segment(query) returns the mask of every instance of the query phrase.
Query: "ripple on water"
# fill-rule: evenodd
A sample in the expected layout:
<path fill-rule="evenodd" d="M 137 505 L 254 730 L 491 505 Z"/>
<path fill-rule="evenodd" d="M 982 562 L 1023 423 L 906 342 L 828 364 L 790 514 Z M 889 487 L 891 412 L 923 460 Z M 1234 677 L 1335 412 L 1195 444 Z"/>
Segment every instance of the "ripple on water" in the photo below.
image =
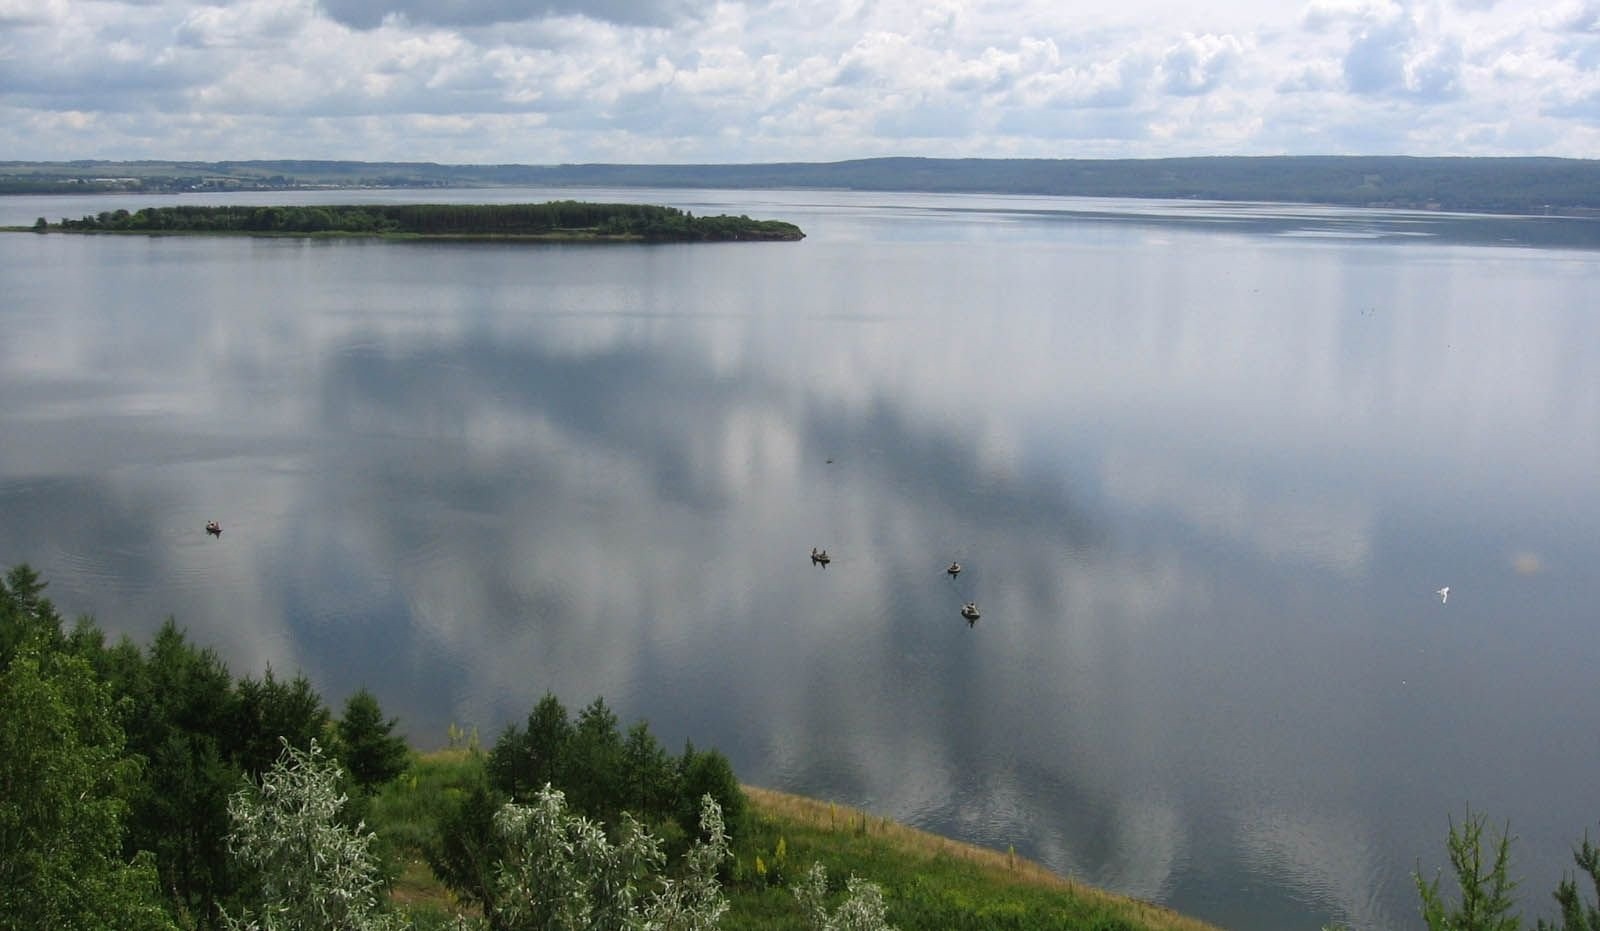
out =
<path fill-rule="evenodd" d="M 1289 909 L 1303 915 L 1328 915 L 1353 929 L 1388 928 L 1401 924 L 1405 916 L 1395 915 L 1386 908 L 1386 900 L 1392 901 L 1394 877 L 1408 877 L 1411 865 L 1389 862 L 1355 823 L 1336 818 L 1320 818 L 1301 812 L 1276 815 L 1262 812 L 1242 839 L 1244 847 L 1242 859 L 1246 874 L 1276 877 L 1287 896 Z"/>
<path fill-rule="evenodd" d="M 46 544 L 40 557 L 40 564 L 46 568 L 52 585 L 87 592 L 148 591 L 148 585 L 139 584 L 144 580 L 121 571 L 111 556 L 116 548 L 98 544 L 93 540 L 75 536 L 60 541 L 51 541 Z M 70 542 L 70 547 L 62 542 Z"/>

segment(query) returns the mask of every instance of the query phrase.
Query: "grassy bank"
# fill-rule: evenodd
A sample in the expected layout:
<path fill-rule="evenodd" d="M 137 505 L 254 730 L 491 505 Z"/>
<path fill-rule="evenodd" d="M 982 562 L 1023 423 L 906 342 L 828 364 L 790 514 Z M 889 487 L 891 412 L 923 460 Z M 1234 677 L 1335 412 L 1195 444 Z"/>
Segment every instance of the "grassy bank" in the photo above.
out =
<path fill-rule="evenodd" d="M 813 862 L 822 861 L 835 881 L 854 873 L 884 888 L 891 921 L 903 930 L 924 929 L 1146 929 L 1153 931 L 1215 931 L 1214 927 L 1168 909 L 1070 880 L 1014 854 L 961 843 L 852 808 L 766 789 L 746 787 L 753 814 L 746 836 L 737 842 L 741 883 L 733 895 L 733 908 L 725 928 L 804 928 L 786 885 L 776 898 L 749 882 L 753 856 L 759 854 L 769 864 L 782 840 L 787 864 L 783 883 L 792 883 Z"/>
<path fill-rule="evenodd" d="M 736 833 L 731 877 L 726 887 L 731 906 L 721 925 L 727 931 L 807 928 L 790 889 L 816 861 L 827 867 L 832 889 L 854 874 L 883 888 L 891 922 L 903 931 L 952 931 L 984 929 L 1110 931 L 1213 931 L 1214 927 L 1154 905 L 1071 881 L 1016 855 L 963 844 L 852 808 L 766 789 L 746 787 L 750 808 L 745 825 Z M 430 919 L 439 923 L 460 909 L 448 891 L 434 879 L 420 854 L 438 811 L 472 784 L 483 758 L 463 751 L 444 751 L 419 757 L 411 769 L 375 799 L 368 818 L 390 846 L 401 869 L 390 895 L 427 925 Z"/>

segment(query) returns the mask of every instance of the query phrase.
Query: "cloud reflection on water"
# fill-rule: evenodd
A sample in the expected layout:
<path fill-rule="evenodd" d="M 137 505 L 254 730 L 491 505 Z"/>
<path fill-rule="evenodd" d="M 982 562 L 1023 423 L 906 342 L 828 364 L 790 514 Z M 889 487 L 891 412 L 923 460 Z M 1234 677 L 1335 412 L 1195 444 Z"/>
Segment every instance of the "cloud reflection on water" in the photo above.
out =
<path fill-rule="evenodd" d="M 421 743 L 437 743 L 451 721 L 477 724 L 487 740 L 551 688 L 575 706 L 603 693 L 626 719 L 646 715 L 660 734 L 724 746 L 748 779 L 833 797 L 1003 848 L 1009 844 L 1086 879 L 1258 927 L 1265 921 L 1228 892 L 1243 875 L 1259 899 L 1379 926 L 1408 911 L 1391 875 L 1414 864 L 1373 812 L 1440 802 L 1419 778 L 1477 735 L 1477 721 L 1444 714 L 1451 687 L 1421 674 L 1489 609 L 1452 596 L 1452 626 L 1418 633 L 1406 593 L 1429 593 L 1472 559 L 1449 516 L 1467 503 L 1491 564 L 1511 576 L 1511 546 L 1550 565 L 1583 563 L 1592 541 L 1518 514 L 1524 505 L 1593 519 L 1600 403 L 1596 322 L 1572 311 L 1594 271 L 1573 255 L 1378 247 L 1019 221 L 999 241 L 875 240 L 825 221 L 799 246 L 621 250 L 69 239 L 4 243 L 8 263 L 46 247 L 77 252 L 74 277 L 11 314 L 17 337 L 0 355 L 0 490 L 8 531 L 0 555 L 37 564 L 63 605 L 145 632 L 170 612 L 241 672 L 304 667 L 332 700 L 368 683 Z M 1523 604 L 1533 626 L 1560 627 L 1566 609 Z M 189 536 L 211 515 L 229 528 L 219 546 Z M 1431 698 L 1425 714 L 1396 688 L 1405 677 Z M 1514 706 L 1499 724 L 1524 729 L 1539 710 Z M 985 617 L 969 630 L 954 609 L 970 597 Z M 812 545 L 836 555 L 826 571 L 808 565 Z M 969 567 L 957 581 L 941 573 L 952 557 Z M 1479 797 L 1483 783 L 1442 789 Z"/>

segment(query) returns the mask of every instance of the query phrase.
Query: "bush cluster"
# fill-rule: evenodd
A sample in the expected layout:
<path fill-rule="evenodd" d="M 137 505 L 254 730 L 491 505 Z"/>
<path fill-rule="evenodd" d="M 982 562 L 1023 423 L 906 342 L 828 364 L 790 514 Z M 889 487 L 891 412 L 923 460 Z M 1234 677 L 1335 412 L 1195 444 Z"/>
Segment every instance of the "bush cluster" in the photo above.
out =
<path fill-rule="evenodd" d="M 198 648 L 170 618 L 143 649 L 126 637 L 114 644 L 86 617 L 67 630 L 35 572 L 20 565 L 0 579 L 0 797 L 0 915 L 0 928 L 109 927 L 143 928 L 302 927 L 260 904 L 276 900 L 290 912 L 312 900 L 283 893 L 291 868 L 312 870 L 299 853 L 309 838 L 338 839 L 365 898 L 394 867 L 379 862 L 394 851 L 372 847 L 359 825 L 380 791 L 408 769 L 411 754 L 370 691 L 357 691 L 336 719 L 304 675 L 235 678 L 213 650 Z M 495 821 L 508 805 L 536 805 L 555 792 L 576 818 L 612 831 L 629 824 L 650 825 L 679 860 L 697 850 L 708 801 L 733 824 L 740 822 L 746 801 L 726 757 L 688 745 L 676 758 L 666 753 L 643 721 L 621 734 L 616 716 L 599 697 L 572 719 L 555 695 L 545 695 L 522 726 L 509 726 L 486 759 L 475 753 L 475 784 L 428 814 L 438 825 L 422 841 L 439 878 L 493 918 L 512 850 Z M 276 795 L 304 795 L 289 814 L 273 814 Z M 294 881 L 318 890 L 327 878 L 314 869 Z M 315 799 L 315 822 L 293 821 L 309 812 L 307 799 Z M 241 785 L 252 800 L 241 821 Z"/>
<path fill-rule="evenodd" d="M 117 817 L 92 825 L 102 840 L 108 836 L 118 860 L 151 864 L 167 909 L 186 924 L 211 926 L 222 905 L 245 893 L 249 878 L 231 864 L 227 851 L 229 797 L 245 779 L 255 779 L 279 757 L 284 741 L 299 748 L 321 739 L 343 761 L 349 787 L 360 796 L 398 775 L 409 762 L 409 750 L 366 689 L 353 694 L 337 720 L 304 675 L 282 680 L 269 668 L 259 677 L 235 678 L 213 650 L 197 647 L 170 618 L 143 649 L 127 637 L 111 645 L 93 621 L 82 617 L 69 630 L 44 592 L 45 585 L 28 566 L 17 566 L 0 581 L 0 676 L 9 684 L 13 670 L 52 670 L 71 714 L 100 722 L 96 731 L 81 730 L 78 751 L 41 729 L 23 728 L 11 760 L 20 770 L 7 776 L 8 805 L 0 820 L 37 821 L 42 813 L 25 803 L 25 795 L 44 791 L 77 752 L 101 771 L 121 773 L 116 782 L 98 787 Z M 0 683 L 7 704 L 0 712 L 8 722 L 24 722 L 47 713 L 48 692 L 30 697 Z M 69 847 L 88 825 L 57 824 L 54 843 Z M 41 753 L 31 757 L 22 750 L 34 745 Z"/>
<path fill-rule="evenodd" d="M 617 717 L 599 696 L 572 720 L 559 698 L 548 692 L 527 716 L 526 726 L 508 725 L 489 753 L 486 767 L 489 785 L 511 801 L 526 802 L 547 785 L 564 792 L 571 807 L 580 814 L 611 824 L 624 810 L 649 823 L 676 822 L 685 833 L 692 833 L 699 820 L 699 799 L 708 793 L 717 801 L 727 821 L 736 825 L 742 816 L 745 801 L 728 759 L 717 750 L 699 751 L 690 742 L 676 759 L 668 755 L 643 720 L 632 725 L 625 736 L 619 730 Z"/>

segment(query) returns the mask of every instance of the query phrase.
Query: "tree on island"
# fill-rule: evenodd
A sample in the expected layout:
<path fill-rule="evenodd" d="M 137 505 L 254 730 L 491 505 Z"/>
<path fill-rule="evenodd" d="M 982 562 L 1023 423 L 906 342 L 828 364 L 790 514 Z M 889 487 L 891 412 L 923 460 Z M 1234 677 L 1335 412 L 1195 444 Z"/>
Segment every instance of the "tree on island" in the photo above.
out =
<path fill-rule="evenodd" d="M 476 238 L 526 238 L 677 242 L 768 240 L 799 240 L 804 235 L 796 225 L 781 221 L 726 216 L 696 217 L 672 207 L 638 204 L 598 204 L 573 201 L 554 201 L 542 204 L 480 204 L 200 206 L 146 207 L 133 212 L 121 209 L 61 221 L 58 229 L 71 232 L 153 233 L 238 233 L 260 235 L 309 235 L 328 234 Z"/>

